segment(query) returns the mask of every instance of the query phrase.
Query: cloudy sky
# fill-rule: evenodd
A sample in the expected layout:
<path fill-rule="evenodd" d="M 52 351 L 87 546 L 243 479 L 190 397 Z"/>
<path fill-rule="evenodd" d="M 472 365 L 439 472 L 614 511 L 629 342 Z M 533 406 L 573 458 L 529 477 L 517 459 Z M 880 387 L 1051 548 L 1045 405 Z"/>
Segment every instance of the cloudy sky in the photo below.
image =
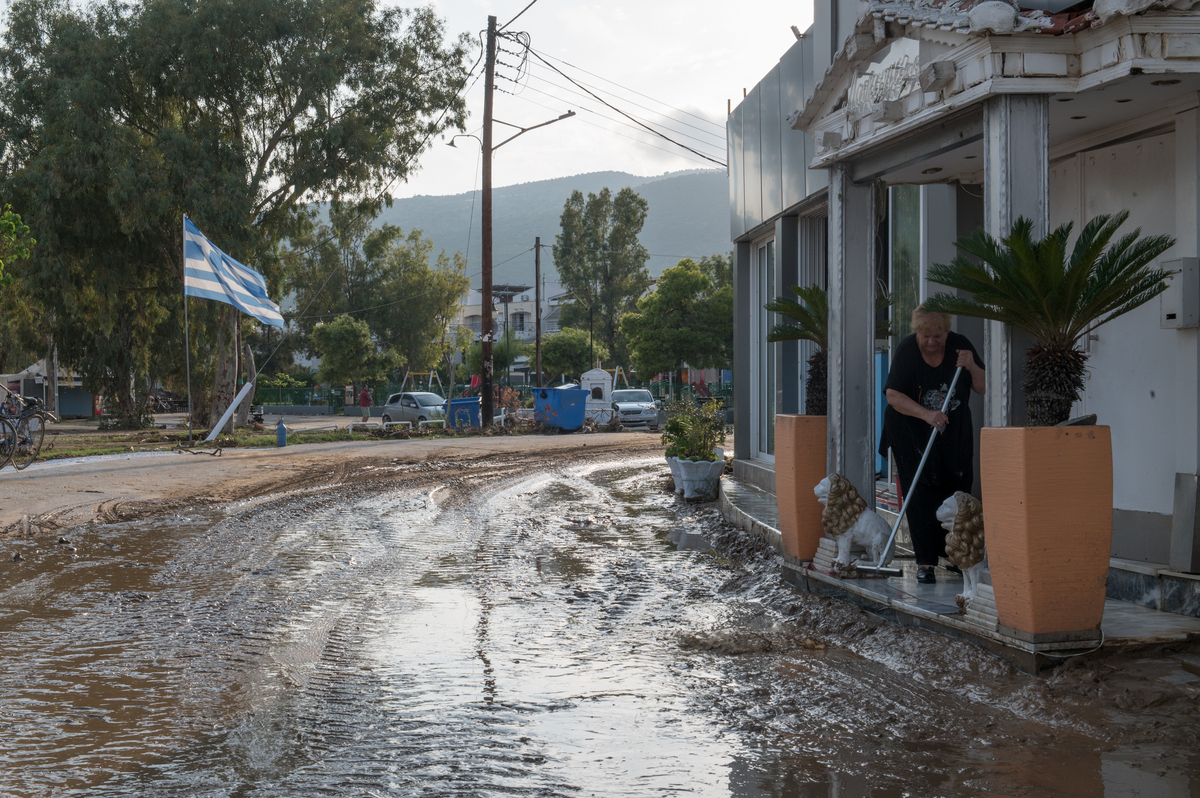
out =
<path fill-rule="evenodd" d="M 501 53 L 496 86 L 510 93 L 496 92 L 495 119 L 528 128 L 574 109 L 578 116 L 524 135 L 497 151 L 492 174 L 496 187 L 605 169 L 645 175 L 718 165 L 701 156 L 725 162 L 724 123 L 728 99 L 736 105 L 744 89 L 754 86 L 795 40 L 791 25 L 806 29 L 812 22 L 812 2 L 765 0 L 738 3 L 713 0 L 537 0 L 508 30 L 528 32 L 530 47 L 553 66 L 619 109 L 694 149 L 694 153 L 640 130 L 635 122 L 606 107 L 533 56 L 519 72 L 519 47 L 514 42 L 501 42 L 510 53 Z M 478 146 L 472 139 L 459 139 L 454 149 L 439 140 L 421 160 L 421 168 L 408 184 L 395 187 L 397 197 L 465 193 L 478 186 Z M 488 14 L 496 16 L 501 27 L 525 8 L 530 0 L 433 0 L 451 32 L 477 34 L 486 28 Z M 478 134 L 482 119 L 483 83 L 480 79 L 468 92 L 468 132 Z M 494 135 L 499 142 L 508 128 L 497 124 Z"/>

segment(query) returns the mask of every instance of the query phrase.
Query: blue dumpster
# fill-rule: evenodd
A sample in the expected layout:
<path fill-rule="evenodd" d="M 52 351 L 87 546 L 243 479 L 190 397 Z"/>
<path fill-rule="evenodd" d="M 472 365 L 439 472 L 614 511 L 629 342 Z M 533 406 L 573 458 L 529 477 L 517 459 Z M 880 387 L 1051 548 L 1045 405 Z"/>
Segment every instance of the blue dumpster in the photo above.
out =
<path fill-rule="evenodd" d="M 579 430 L 583 425 L 588 391 L 577 387 L 535 389 L 535 416 L 543 425 L 567 431 Z"/>
<path fill-rule="evenodd" d="M 481 399 L 477 398 L 457 398 L 450 400 L 451 411 L 446 416 L 446 426 L 451 427 L 481 427 Z M 446 403 L 443 403 L 443 411 L 446 411 Z"/>

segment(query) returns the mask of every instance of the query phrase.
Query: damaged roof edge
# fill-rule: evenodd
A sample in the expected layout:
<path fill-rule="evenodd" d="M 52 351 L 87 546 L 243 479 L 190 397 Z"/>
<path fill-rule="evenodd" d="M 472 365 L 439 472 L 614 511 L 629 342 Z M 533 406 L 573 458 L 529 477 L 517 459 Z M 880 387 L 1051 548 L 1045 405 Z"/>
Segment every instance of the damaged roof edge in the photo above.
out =
<path fill-rule="evenodd" d="M 1023 9 L 1006 0 L 875 0 L 865 3 L 852 35 L 848 36 L 803 108 L 787 117 L 792 130 L 807 130 L 816 120 L 831 92 L 840 85 L 842 77 L 891 41 L 902 37 L 903 31 L 895 30 L 892 25 L 920 29 L 934 29 L 966 36 L 997 36 L 1028 32 L 1055 35 L 1073 34 L 1091 27 L 1100 26 L 1117 17 L 1133 16 L 1152 9 L 1189 10 L 1200 4 L 1200 0 L 1095 0 L 1092 8 L 1066 13 L 1049 13 L 1040 9 Z"/>

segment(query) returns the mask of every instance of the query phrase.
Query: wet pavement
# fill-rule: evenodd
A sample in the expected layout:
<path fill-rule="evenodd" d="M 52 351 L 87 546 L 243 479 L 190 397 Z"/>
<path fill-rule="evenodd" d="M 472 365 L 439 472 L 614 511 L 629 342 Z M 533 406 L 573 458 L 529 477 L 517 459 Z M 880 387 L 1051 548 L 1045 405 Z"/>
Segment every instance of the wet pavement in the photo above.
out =
<path fill-rule="evenodd" d="M 670 493 L 667 469 L 658 459 L 490 473 L 485 464 L 446 480 L 406 480 L 404 470 L 349 488 L 296 494 L 152 521 L 84 527 L 56 537 L 8 543 L 0 576 L 0 796 L 86 795 L 91 796 L 551 796 L 906 796 L 963 795 L 1178 796 L 1200 794 L 1200 703 L 1190 691 L 1140 679 L 1119 659 L 1084 661 L 1039 678 L 1025 676 L 971 645 L 888 624 L 830 599 L 793 593 L 779 582 L 779 562 L 762 543 L 724 524 L 712 505 L 686 506 Z"/>

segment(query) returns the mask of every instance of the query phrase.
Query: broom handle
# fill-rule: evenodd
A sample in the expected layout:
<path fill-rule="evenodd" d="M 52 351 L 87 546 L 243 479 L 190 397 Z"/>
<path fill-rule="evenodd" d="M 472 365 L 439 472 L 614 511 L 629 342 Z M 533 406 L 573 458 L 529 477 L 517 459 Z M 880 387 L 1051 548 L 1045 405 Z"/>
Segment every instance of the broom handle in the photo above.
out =
<path fill-rule="evenodd" d="M 888 542 L 881 553 L 881 557 L 876 567 L 881 569 L 891 547 L 907 507 L 911 499 L 926 461 L 930 453 L 939 430 L 934 427 L 917 469 L 891 531 Z M 945 415 L 963 367 L 958 365 L 949 389 L 941 407 L 941 413 Z"/>

